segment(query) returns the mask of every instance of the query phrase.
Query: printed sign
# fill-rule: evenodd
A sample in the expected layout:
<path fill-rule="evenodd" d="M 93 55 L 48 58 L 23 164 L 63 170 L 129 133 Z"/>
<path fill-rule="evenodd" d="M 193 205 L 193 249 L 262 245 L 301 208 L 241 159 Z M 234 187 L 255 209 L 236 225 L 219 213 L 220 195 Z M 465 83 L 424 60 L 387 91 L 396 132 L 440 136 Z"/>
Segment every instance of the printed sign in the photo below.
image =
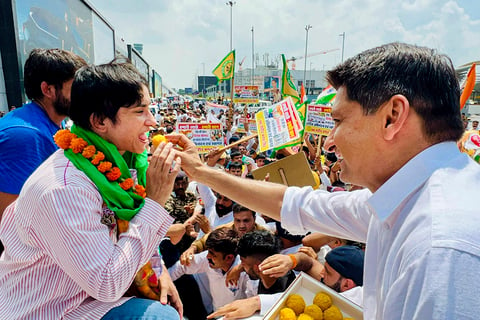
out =
<path fill-rule="evenodd" d="M 288 98 L 274 105 L 255 114 L 255 118 L 256 122 L 259 141 L 259 147 L 261 152 L 283 145 L 295 139 L 299 138 L 299 132 L 302 127 L 302 123 L 298 123 L 299 119 L 292 99 L 289 96 Z"/>
<path fill-rule="evenodd" d="M 221 105 L 212 103 L 207 101 L 206 103 L 207 107 L 207 122 L 209 122 L 216 123 L 221 122 L 219 118 L 222 114 L 226 114 L 228 111 L 228 106 Z"/>
<path fill-rule="evenodd" d="M 239 122 L 238 124 L 237 131 L 235 132 L 242 133 L 246 133 L 245 127 L 245 123 L 247 119 L 248 121 L 248 128 L 250 133 L 252 134 L 257 133 L 257 130 L 256 123 L 255 119 L 239 118 Z"/>
<path fill-rule="evenodd" d="M 305 123 L 305 132 L 310 133 L 327 136 L 334 127 L 334 122 L 331 116 L 331 112 L 332 108 L 327 106 L 319 105 L 308 105 L 307 108 Z"/>
<path fill-rule="evenodd" d="M 222 127 L 221 123 L 178 123 L 175 130 L 179 133 L 185 134 L 197 147 L 197 149 L 200 154 L 204 153 L 208 153 L 210 150 L 224 146 L 224 140 Z"/>
<path fill-rule="evenodd" d="M 254 103 L 258 103 L 259 101 L 259 89 L 257 85 L 249 86 L 237 86 L 236 84 L 235 88 L 233 101 L 235 102 L 233 103 L 241 103 L 245 104 Z"/>

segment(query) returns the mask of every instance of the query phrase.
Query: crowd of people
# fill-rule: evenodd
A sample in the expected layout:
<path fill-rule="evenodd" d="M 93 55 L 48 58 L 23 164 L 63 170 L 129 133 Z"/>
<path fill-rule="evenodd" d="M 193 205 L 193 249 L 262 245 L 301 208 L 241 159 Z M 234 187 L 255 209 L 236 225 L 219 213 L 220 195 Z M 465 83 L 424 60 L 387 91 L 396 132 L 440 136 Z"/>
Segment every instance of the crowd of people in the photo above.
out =
<path fill-rule="evenodd" d="M 208 121 L 208 109 L 198 104 L 175 109 L 172 104 L 152 115 L 147 80 L 127 61 L 117 60 L 101 65 L 88 65 L 77 55 L 58 49 L 33 49 L 24 65 L 25 91 L 31 102 L 0 118 L 0 210 L 1 214 L 0 239 L 4 247 L 0 259 L 0 319 L 200 319 L 211 318 L 238 319 L 265 314 L 302 271 L 363 308 L 365 319 L 475 319 L 480 310 L 471 276 L 480 265 L 479 238 L 477 230 L 476 197 L 480 175 L 479 165 L 457 147 L 465 129 L 459 106 L 460 88 L 450 59 L 428 48 L 393 42 L 361 53 L 327 72 L 327 81 L 337 89 L 337 97 L 331 113 L 336 125 L 328 137 L 305 136 L 303 144 L 266 153 L 257 152 L 257 139 L 240 140 L 250 132 L 238 133 L 239 111 L 231 110 L 216 117 L 224 123 L 226 151 L 214 149 L 205 155 L 199 155 L 196 145 L 185 136 L 174 132 L 175 122 Z M 317 182 L 315 186 L 295 187 L 268 182 L 268 176 L 255 180 L 251 173 L 259 167 L 303 151 Z M 155 136 L 164 135 L 166 141 L 154 145 Z M 66 116 L 72 122 L 64 129 Z"/>

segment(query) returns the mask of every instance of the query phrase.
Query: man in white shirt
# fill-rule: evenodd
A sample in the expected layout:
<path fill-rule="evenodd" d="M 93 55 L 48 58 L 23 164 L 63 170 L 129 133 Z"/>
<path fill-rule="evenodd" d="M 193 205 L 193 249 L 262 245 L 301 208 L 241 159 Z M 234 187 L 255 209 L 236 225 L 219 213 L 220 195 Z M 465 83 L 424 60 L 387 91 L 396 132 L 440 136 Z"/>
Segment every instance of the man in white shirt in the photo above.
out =
<path fill-rule="evenodd" d="M 174 281 L 185 274 L 193 274 L 204 273 L 208 279 L 209 288 L 209 292 L 212 298 L 212 306 L 205 306 L 207 311 L 216 310 L 226 304 L 238 299 L 242 299 L 246 297 L 248 275 L 242 274 L 236 286 L 227 286 L 225 281 L 227 273 L 230 269 L 240 263 L 240 258 L 237 254 L 238 234 L 234 229 L 226 227 L 216 229 L 210 233 L 205 243 L 207 250 L 193 256 L 189 265 L 182 265 L 179 260 L 171 267 L 168 270 L 171 276 Z"/>
<path fill-rule="evenodd" d="M 325 191 L 285 186 L 259 181 L 246 181 L 206 168 L 198 159 L 194 145 L 181 135 L 170 136 L 169 140 L 182 146 L 182 168 L 196 180 L 215 188 L 222 185 L 222 193 L 240 203 L 280 221 L 292 233 L 315 231 L 360 242 L 366 243 L 364 283 L 364 319 L 475 319 L 480 312 L 478 301 L 480 287 L 473 285 L 471 280 L 472 270 L 480 269 L 480 241 L 478 207 L 477 200 L 480 194 L 480 167 L 465 154 L 461 154 L 456 145 L 464 130 L 459 108 L 460 90 L 454 67 L 449 58 L 431 49 L 400 43 L 391 43 L 360 53 L 327 72 L 327 81 L 337 89 L 337 96 L 331 113 L 335 124 L 323 147 L 329 152 L 335 151 L 341 166 L 340 180 L 367 188 L 359 191 L 329 193 Z"/>

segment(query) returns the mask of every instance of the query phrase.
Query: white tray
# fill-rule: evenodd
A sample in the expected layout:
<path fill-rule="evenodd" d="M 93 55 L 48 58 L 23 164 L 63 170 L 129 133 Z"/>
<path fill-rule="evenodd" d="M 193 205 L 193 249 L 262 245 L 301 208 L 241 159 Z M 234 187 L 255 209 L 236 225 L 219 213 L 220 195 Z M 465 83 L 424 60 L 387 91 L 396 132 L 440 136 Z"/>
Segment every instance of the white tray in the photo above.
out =
<path fill-rule="evenodd" d="M 330 288 L 306 274 L 301 272 L 283 294 L 279 300 L 275 303 L 265 316 L 264 319 L 269 320 L 278 320 L 280 311 L 283 307 L 288 296 L 292 294 L 300 294 L 304 299 L 307 306 L 312 304 L 314 296 L 321 291 L 329 294 L 332 299 L 333 304 L 337 306 L 342 312 L 344 317 L 349 317 L 358 320 L 363 320 L 363 313 L 362 308 L 336 292 Z"/>

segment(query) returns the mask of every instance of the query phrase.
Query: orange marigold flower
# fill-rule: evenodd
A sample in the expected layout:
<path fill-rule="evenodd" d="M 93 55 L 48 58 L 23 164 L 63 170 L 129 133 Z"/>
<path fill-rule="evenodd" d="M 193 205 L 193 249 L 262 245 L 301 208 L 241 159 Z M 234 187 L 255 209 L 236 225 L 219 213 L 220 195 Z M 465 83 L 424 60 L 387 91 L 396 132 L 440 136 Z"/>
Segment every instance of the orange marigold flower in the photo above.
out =
<path fill-rule="evenodd" d="M 104 173 L 108 171 L 112 168 L 112 163 L 108 161 L 102 161 L 97 167 L 97 168 L 100 172 Z"/>
<path fill-rule="evenodd" d="M 101 152 L 99 151 L 95 156 L 93 160 L 91 162 L 92 164 L 97 165 L 101 162 L 99 161 L 101 161 L 105 159 L 105 155 Z"/>
<path fill-rule="evenodd" d="M 86 159 L 90 159 L 91 158 L 95 155 L 96 149 L 94 145 L 89 145 L 83 149 L 82 154 Z"/>
<path fill-rule="evenodd" d="M 113 167 L 107 174 L 106 172 L 106 176 L 109 181 L 116 181 L 121 176 L 121 172 L 119 168 L 117 167 Z"/>
<path fill-rule="evenodd" d="M 135 189 L 134 193 L 138 195 L 143 197 L 144 199 L 146 196 L 146 189 L 142 186 L 137 184 L 136 186 L 135 184 Z"/>
<path fill-rule="evenodd" d="M 54 140 L 57 145 L 61 148 L 64 149 L 68 149 L 72 140 L 72 139 L 76 138 L 76 135 L 72 133 L 67 129 L 63 129 L 58 131 L 57 132 L 54 136 Z"/>
<path fill-rule="evenodd" d="M 84 139 L 80 138 L 75 138 L 71 140 L 70 147 L 74 153 L 80 153 L 82 152 L 84 148 L 88 146 L 88 144 Z"/>
<path fill-rule="evenodd" d="M 119 183 L 120 187 L 124 190 L 128 190 L 133 187 L 134 183 L 133 179 L 132 178 L 128 178 L 123 181 L 124 182 Z"/>

